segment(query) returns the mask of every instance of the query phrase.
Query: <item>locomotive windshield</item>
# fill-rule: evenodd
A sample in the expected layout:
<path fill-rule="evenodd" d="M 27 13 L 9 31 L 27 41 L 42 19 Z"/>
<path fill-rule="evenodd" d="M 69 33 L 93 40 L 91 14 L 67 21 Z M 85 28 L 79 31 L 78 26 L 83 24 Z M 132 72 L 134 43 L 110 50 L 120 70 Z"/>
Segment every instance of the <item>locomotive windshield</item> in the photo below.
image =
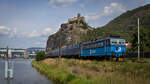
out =
<path fill-rule="evenodd" d="M 125 40 L 123 39 L 111 39 L 110 41 L 111 45 L 125 45 Z"/>

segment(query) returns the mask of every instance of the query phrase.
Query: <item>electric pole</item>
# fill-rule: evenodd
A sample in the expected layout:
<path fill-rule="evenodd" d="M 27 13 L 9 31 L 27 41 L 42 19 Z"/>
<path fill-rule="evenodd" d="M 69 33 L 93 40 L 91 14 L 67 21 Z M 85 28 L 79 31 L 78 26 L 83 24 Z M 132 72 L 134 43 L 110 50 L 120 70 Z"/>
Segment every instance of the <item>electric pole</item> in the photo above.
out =
<path fill-rule="evenodd" d="M 139 21 L 139 17 L 138 19 L 138 61 L 140 61 L 140 34 Z"/>

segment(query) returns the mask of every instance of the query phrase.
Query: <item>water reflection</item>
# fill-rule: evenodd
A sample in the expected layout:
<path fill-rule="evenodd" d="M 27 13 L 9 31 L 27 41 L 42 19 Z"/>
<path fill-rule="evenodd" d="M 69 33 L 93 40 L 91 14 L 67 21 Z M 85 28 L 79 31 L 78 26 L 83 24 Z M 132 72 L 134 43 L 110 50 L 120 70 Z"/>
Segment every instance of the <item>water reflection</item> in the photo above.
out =
<path fill-rule="evenodd" d="M 13 80 L 8 81 L 4 79 L 4 59 L 0 59 L 0 84 L 53 84 L 52 82 L 47 79 L 38 72 L 37 73 L 36 69 L 32 68 L 31 64 L 30 64 L 32 60 L 33 59 L 12 59 L 13 62 L 14 60 L 14 76 Z"/>

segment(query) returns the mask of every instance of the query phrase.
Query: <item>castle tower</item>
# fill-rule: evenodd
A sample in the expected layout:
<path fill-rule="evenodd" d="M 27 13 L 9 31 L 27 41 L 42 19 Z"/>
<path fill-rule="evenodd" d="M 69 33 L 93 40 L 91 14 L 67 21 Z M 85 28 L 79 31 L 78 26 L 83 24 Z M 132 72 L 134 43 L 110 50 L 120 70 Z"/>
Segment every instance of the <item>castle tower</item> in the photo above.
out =
<path fill-rule="evenodd" d="M 80 17 L 80 13 L 78 13 L 77 16 L 78 20 Z"/>
<path fill-rule="evenodd" d="M 80 13 L 78 13 L 77 16 L 77 24 L 80 24 Z"/>

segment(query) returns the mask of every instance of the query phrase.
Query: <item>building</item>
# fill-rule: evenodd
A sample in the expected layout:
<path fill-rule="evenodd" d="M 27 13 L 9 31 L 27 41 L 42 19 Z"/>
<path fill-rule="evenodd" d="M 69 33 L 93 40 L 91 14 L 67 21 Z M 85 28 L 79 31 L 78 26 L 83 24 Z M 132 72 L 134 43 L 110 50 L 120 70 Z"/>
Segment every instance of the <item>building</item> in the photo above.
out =
<path fill-rule="evenodd" d="M 8 57 L 11 58 L 17 58 L 15 57 L 21 58 L 19 57 L 23 58 L 27 58 L 28 56 L 26 52 L 28 52 L 24 49 L 14 49 L 12 48 L 8 49 L 8 53 L 7 52 L 7 48 L 0 48 L 0 57 L 6 57 L 7 55 L 8 54 Z"/>
<path fill-rule="evenodd" d="M 130 47 L 132 46 L 131 43 L 126 43 L 126 49 L 132 48 Z"/>
<path fill-rule="evenodd" d="M 6 57 L 7 53 L 7 49 L 5 48 L 0 48 L 0 57 Z"/>
<path fill-rule="evenodd" d="M 27 52 L 29 57 L 32 57 L 37 56 L 35 55 L 39 52 L 45 52 L 45 48 L 37 47 L 30 47 L 32 48 L 27 48 Z"/>

